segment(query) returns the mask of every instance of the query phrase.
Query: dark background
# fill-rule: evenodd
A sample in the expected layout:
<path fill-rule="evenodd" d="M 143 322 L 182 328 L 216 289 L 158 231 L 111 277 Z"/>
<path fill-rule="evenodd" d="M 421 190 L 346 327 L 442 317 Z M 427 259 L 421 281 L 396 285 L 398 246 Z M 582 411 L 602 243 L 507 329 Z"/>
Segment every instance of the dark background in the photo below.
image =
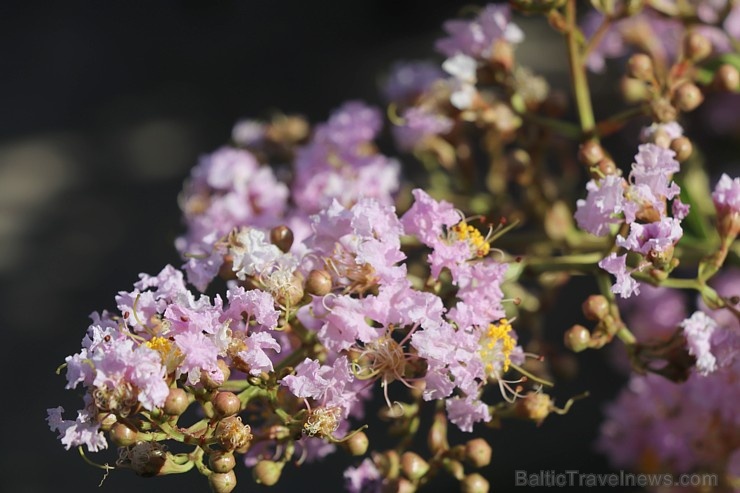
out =
<path fill-rule="evenodd" d="M 5 380 L 2 405 L 3 443 L 0 461 L 1 490 L 10 492 L 105 491 L 207 491 L 206 481 L 194 472 L 177 477 L 142 479 L 127 471 L 114 471 L 98 491 L 102 472 L 86 465 L 74 450 L 66 452 L 45 423 L 46 408 L 64 405 L 69 419 L 82 402 L 76 392 L 64 390 L 65 378 L 53 373 L 67 355 L 77 352 L 91 311 L 115 307 L 113 296 L 121 289 L 129 290 L 140 272 L 157 273 L 166 263 L 180 264 L 172 243 L 182 229 L 176 198 L 185 177 L 200 155 L 227 142 L 232 124 L 240 117 L 267 117 L 273 109 L 304 114 L 314 121 L 324 120 L 332 108 L 353 97 L 379 103 L 376 88 L 379 75 L 397 58 L 435 58 L 431 44 L 440 34 L 443 20 L 457 15 L 466 2 L 393 0 L 293 1 L 33 2 L 4 0 L 0 6 L 0 322 L 5 338 L 0 354 Z M 593 397 L 577 404 L 568 416 L 549 418 L 538 430 L 530 423 L 505 423 L 504 430 L 488 432 L 494 451 L 493 464 L 482 472 L 491 479 L 493 491 L 510 491 L 514 482 L 513 469 L 600 472 L 608 470 L 603 458 L 591 451 L 604 401 L 615 395 L 620 378 L 609 372 L 598 354 L 578 357 L 590 369 L 583 379 L 559 386 L 558 404 L 588 388 Z M 341 472 L 353 461 L 342 455 L 334 461 L 288 470 L 273 491 L 341 491 Z M 529 41 L 519 50 L 520 56 L 563 85 L 566 63 L 561 44 L 539 20 L 540 30 L 528 31 Z M 551 325 L 554 341 L 577 318 L 579 300 L 564 300 Z M 238 465 L 239 491 L 259 491 L 244 468 Z M 115 460 L 110 450 L 100 455 L 100 462 Z M 446 491 L 451 485 L 441 482 L 438 491 Z M 522 20 L 527 31 L 535 20 Z"/>

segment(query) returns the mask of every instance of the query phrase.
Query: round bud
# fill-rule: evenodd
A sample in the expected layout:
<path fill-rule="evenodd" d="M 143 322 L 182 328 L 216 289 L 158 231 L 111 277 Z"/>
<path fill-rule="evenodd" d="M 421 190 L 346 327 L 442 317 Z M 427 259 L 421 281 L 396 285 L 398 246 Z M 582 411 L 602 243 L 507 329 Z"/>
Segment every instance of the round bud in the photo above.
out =
<path fill-rule="evenodd" d="M 344 447 L 351 455 L 356 456 L 360 456 L 365 454 L 368 448 L 369 444 L 369 440 L 366 434 L 360 431 L 351 436 L 348 440 L 344 442 Z"/>
<path fill-rule="evenodd" d="M 620 86 L 622 94 L 626 102 L 631 103 L 635 103 L 645 101 L 649 99 L 650 93 L 645 83 L 637 79 L 630 77 L 623 77 Z"/>
<path fill-rule="evenodd" d="M 719 90 L 732 92 L 737 91 L 740 86 L 740 73 L 737 68 L 729 64 L 724 64 L 719 67 L 714 76 L 713 80 L 715 87 Z"/>
<path fill-rule="evenodd" d="M 213 451 L 209 456 L 209 466 L 210 470 L 216 473 L 226 473 L 234 469 L 236 462 L 233 452 L 227 451 Z"/>
<path fill-rule="evenodd" d="M 294 273 L 289 283 L 279 288 L 275 294 L 275 299 L 280 305 L 287 306 L 296 306 L 302 299 L 304 295 L 303 278 L 299 273 Z"/>
<path fill-rule="evenodd" d="M 395 488 L 390 490 L 396 493 L 414 493 L 417 491 L 417 487 L 410 481 L 405 478 L 399 478 L 394 486 Z"/>
<path fill-rule="evenodd" d="M 685 112 L 689 112 L 697 108 L 703 101 L 703 96 L 699 88 L 694 83 L 686 82 L 679 86 L 674 95 L 674 102 L 679 109 Z"/>
<path fill-rule="evenodd" d="M 414 452 L 406 451 L 401 458 L 401 469 L 406 477 L 413 481 L 416 481 L 422 478 L 429 470 L 429 464 L 424 459 Z"/>
<path fill-rule="evenodd" d="M 575 352 L 579 352 L 588 348 L 591 336 L 587 328 L 577 324 L 565 332 L 564 339 L 565 346 Z"/>
<path fill-rule="evenodd" d="M 292 245 L 294 240 L 294 236 L 292 230 L 286 226 L 283 225 L 272 228 L 270 232 L 270 241 L 279 248 L 282 252 L 288 252 Z"/>
<path fill-rule="evenodd" d="M 628 73 L 636 79 L 643 81 L 648 81 L 654 78 L 653 65 L 651 58 L 647 55 L 642 53 L 638 53 L 631 56 L 628 61 Z"/>
<path fill-rule="evenodd" d="M 213 406 L 216 416 L 220 418 L 223 417 L 232 416 L 238 413 L 241 408 L 241 403 L 237 395 L 229 391 L 224 392 L 218 392 L 212 401 Z"/>
<path fill-rule="evenodd" d="M 582 310 L 585 317 L 590 320 L 595 321 L 604 319 L 609 313 L 609 304 L 606 298 L 601 295 L 591 295 L 582 303 Z"/>
<path fill-rule="evenodd" d="M 445 413 L 437 413 L 435 415 L 433 423 L 429 430 L 427 437 L 427 444 L 430 450 L 435 454 L 449 450 L 449 444 L 447 438 L 447 421 Z"/>
<path fill-rule="evenodd" d="M 260 460 L 254 467 L 252 471 L 255 482 L 268 486 L 274 486 L 279 480 L 284 466 L 284 462 L 277 462 L 269 460 Z"/>
<path fill-rule="evenodd" d="M 515 407 L 515 411 L 518 416 L 540 423 L 548 416 L 553 408 L 552 400 L 549 395 L 539 392 L 528 392 L 525 397 L 516 401 Z"/>
<path fill-rule="evenodd" d="M 187 393 L 182 388 L 171 388 L 163 406 L 164 413 L 173 416 L 178 416 L 184 413 L 189 405 L 189 401 Z"/>
<path fill-rule="evenodd" d="M 606 158 L 601 159 L 597 164 L 600 171 L 605 175 L 612 175 L 616 174 L 617 170 L 616 165 L 612 159 L 608 157 L 604 157 Z"/>
<path fill-rule="evenodd" d="M 308 293 L 317 296 L 323 296 L 332 291 L 332 280 L 331 276 L 327 271 L 323 270 L 313 269 L 308 275 L 305 288 Z"/>
<path fill-rule="evenodd" d="M 600 144 L 592 140 L 590 140 L 580 145 L 579 149 L 578 158 L 582 163 L 588 166 L 594 166 L 605 157 L 604 151 Z"/>
<path fill-rule="evenodd" d="M 488 493 L 490 486 L 488 481 L 484 477 L 477 473 L 466 475 L 461 484 L 461 493 Z"/>
<path fill-rule="evenodd" d="M 118 446 L 123 447 L 133 445 L 137 440 L 137 430 L 136 430 L 121 422 L 117 422 L 112 425 L 109 432 L 109 436 L 112 442 Z"/>
<path fill-rule="evenodd" d="M 670 149 L 676 153 L 676 158 L 679 162 L 683 162 L 688 159 L 691 155 L 693 151 L 693 147 L 691 142 L 688 138 L 684 137 L 679 137 L 672 140 L 670 145 Z"/>
<path fill-rule="evenodd" d="M 711 42 L 704 36 L 696 32 L 690 32 L 684 39 L 684 54 L 687 59 L 695 62 L 703 60 L 711 54 L 712 48 Z"/>
<path fill-rule="evenodd" d="M 219 375 L 215 375 L 210 372 L 206 371 L 201 372 L 201 382 L 206 390 L 217 390 L 223 383 L 229 379 L 231 370 L 226 362 L 220 359 L 217 362 L 217 366 L 221 371 L 222 379 L 216 377 Z"/>
<path fill-rule="evenodd" d="M 491 447 L 484 438 L 477 438 L 469 441 L 465 444 L 465 456 L 467 461 L 476 468 L 484 467 L 490 464 L 492 453 Z"/>
<path fill-rule="evenodd" d="M 237 483 L 235 474 L 232 470 L 224 473 L 213 473 L 208 476 L 209 483 L 212 493 L 229 493 L 233 491 Z"/>
<path fill-rule="evenodd" d="M 465 476 L 464 471 L 464 467 L 462 463 L 456 460 L 450 460 L 444 462 L 444 467 L 448 473 L 457 479 L 461 481 L 463 480 Z"/>

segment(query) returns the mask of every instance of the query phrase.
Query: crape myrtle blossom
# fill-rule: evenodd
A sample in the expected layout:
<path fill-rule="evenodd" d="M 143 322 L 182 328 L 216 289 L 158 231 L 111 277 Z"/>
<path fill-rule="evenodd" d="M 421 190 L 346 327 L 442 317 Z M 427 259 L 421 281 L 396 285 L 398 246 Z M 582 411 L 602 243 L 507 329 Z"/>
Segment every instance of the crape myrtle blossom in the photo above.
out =
<path fill-rule="evenodd" d="M 513 44 L 521 43 L 524 39 L 524 35 L 521 29 L 515 24 L 511 22 L 511 13 L 508 5 L 499 5 L 489 4 L 481 10 L 474 20 L 451 20 L 444 23 L 444 28 L 450 36 L 436 41 L 436 49 L 448 57 L 452 57 L 459 53 L 474 58 L 485 60 L 491 57 L 496 48 L 496 43 L 503 42 Z"/>
<path fill-rule="evenodd" d="M 713 202 L 717 211 L 718 229 L 721 235 L 731 242 L 740 232 L 740 178 L 731 178 L 724 173 L 716 185 L 712 195 Z"/>
<path fill-rule="evenodd" d="M 428 90 L 435 82 L 443 78 L 444 74 L 438 64 L 428 61 L 419 60 L 417 61 L 401 61 L 394 63 L 391 67 L 388 75 L 381 89 L 386 101 L 398 103 L 411 103 L 418 97 Z"/>

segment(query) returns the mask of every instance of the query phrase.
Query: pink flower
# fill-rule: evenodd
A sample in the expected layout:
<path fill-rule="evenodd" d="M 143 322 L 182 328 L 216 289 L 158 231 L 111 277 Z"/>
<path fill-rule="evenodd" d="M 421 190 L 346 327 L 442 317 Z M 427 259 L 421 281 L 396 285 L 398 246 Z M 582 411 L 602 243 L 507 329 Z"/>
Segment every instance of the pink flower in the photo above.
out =
<path fill-rule="evenodd" d="M 460 222 L 461 218 L 459 214 L 451 203 L 444 201 L 436 201 L 420 188 L 412 191 L 415 201 L 411 207 L 400 219 L 407 234 L 414 235 L 427 246 L 433 248 L 439 245 L 445 229 L 450 227 Z"/>
<path fill-rule="evenodd" d="M 646 256 L 651 253 L 663 253 L 676 244 L 684 234 L 678 219 L 665 217 L 659 221 L 646 224 L 634 223 L 630 223 L 630 232 L 626 239 L 618 234 L 616 241 L 617 245 L 631 251 L 638 252 Z"/>
<path fill-rule="evenodd" d="M 59 407 L 47 409 L 47 422 L 51 430 L 59 432 L 59 438 L 67 450 L 73 447 L 85 445 L 89 451 L 94 452 L 107 448 L 107 442 L 98 422 L 85 411 L 78 411 L 78 415 L 76 421 L 64 420 L 61 414 L 64 410 L 60 405 Z"/>
<path fill-rule="evenodd" d="M 707 375 L 717 369 L 715 356 L 712 354 L 710 341 L 714 332 L 717 328 L 717 323 L 703 312 L 697 311 L 692 316 L 685 320 L 680 324 L 685 335 L 689 352 L 696 360 L 696 367 L 700 374 Z"/>
<path fill-rule="evenodd" d="M 523 41 L 524 35 L 520 28 L 515 24 L 511 22 L 511 14 L 508 5 L 501 5 L 489 4 L 480 12 L 476 18 L 470 21 L 462 20 L 451 20 L 444 23 L 444 28 L 450 36 L 436 41 L 436 49 L 448 57 L 460 53 L 476 58 L 485 59 L 489 58 L 496 42 L 501 41 L 515 44 Z"/>
<path fill-rule="evenodd" d="M 346 356 L 341 356 L 335 360 L 332 365 L 321 365 L 315 360 L 306 359 L 295 367 L 295 375 L 288 375 L 281 380 L 281 384 L 289 389 L 298 398 L 311 398 L 317 401 L 321 407 L 338 407 L 342 409 L 344 419 L 348 416 L 353 405 L 357 398 L 357 391 L 352 388 L 351 384 L 354 379 L 349 370 L 349 364 Z"/>
<path fill-rule="evenodd" d="M 612 288 L 612 292 L 616 294 L 620 294 L 622 298 L 627 298 L 634 294 L 640 294 L 639 285 L 631 276 L 626 267 L 626 255 L 617 256 L 616 252 L 609 255 L 598 263 L 600 267 L 616 277 L 616 281 Z"/>
<path fill-rule="evenodd" d="M 575 218 L 579 227 L 597 236 L 604 236 L 610 233 L 609 225 L 618 224 L 624 220 L 618 215 L 623 211 L 624 193 L 626 183 L 624 179 L 615 175 L 608 175 L 597 182 L 592 179 L 586 186 L 588 193 L 586 200 L 578 200 Z"/>

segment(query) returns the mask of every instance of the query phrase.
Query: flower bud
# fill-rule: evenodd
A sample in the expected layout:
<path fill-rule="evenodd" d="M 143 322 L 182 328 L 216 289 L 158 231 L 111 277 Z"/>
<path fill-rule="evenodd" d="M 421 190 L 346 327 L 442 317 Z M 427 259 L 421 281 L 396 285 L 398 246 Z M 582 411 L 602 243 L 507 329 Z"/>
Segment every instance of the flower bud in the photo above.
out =
<path fill-rule="evenodd" d="M 414 493 L 417 491 L 417 487 L 410 481 L 405 478 L 399 478 L 391 491 L 393 491 L 396 493 Z"/>
<path fill-rule="evenodd" d="M 464 467 L 462 463 L 456 460 L 446 460 L 443 464 L 446 471 L 458 480 L 462 481 L 465 476 L 464 471 Z"/>
<path fill-rule="evenodd" d="M 369 444 L 369 440 L 367 436 L 364 432 L 361 431 L 354 434 L 343 443 L 344 447 L 351 455 L 355 456 L 359 456 L 364 455 L 367 451 Z"/>
<path fill-rule="evenodd" d="M 288 252 L 292 245 L 294 240 L 294 236 L 292 230 L 284 225 L 273 227 L 270 232 L 270 241 L 279 248 L 282 252 Z"/>
<path fill-rule="evenodd" d="M 428 433 L 427 442 L 429 449 L 435 454 L 449 450 L 449 444 L 447 438 L 447 420 L 445 414 L 442 412 L 435 414 L 433 423 L 430 428 Z"/>
<path fill-rule="evenodd" d="M 213 407 L 217 417 L 221 418 L 222 417 L 232 416 L 238 413 L 241 408 L 241 403 L 238 397 L 233 392 L 218 392 L 212 401 Z"/>
<path fill-rule="evenodd" d="M 101 431 L 107 432 L 111 430 L 112 426 L 117 422 L 117 418 L 115 414 L 108 412 L 98 413 L 97 419 L 100 424 Z"/>
<path fill-rule="evenodd" d="M 232 470 L 224 473 L 213 473 L 208 476 L 209 485 L 213 493 L 229 493 L 235 489 L 237 483 L 235 474 Z"/>
<path fill-rule="evenodd" d="M 604 151 L 600 144 L 592 140 L 590 140 L 580 145 L 578 153 L 579 160 L 586 166 L 594 166 L 605 157 Z"/>
<path fill-rule="evenodd" d="M 577 324 L 565 332 L 564 339 L 565 346 L 575 352 L 580 352 L 588 348 L 591 336 L 587 328 Z"/>
<path fill-rule="evenodd" d="M 490 486 L 488 481 L 484 477 L 477 473 L 473 473 L 466 476 L 461 483 L 461 493 L 488 493 Z"/>
<path fill-rule="evenodd" d="M 406 451 L 401 458 L 401 469 L 406 477 L 413 481 L 416 481 L 422 478 L 429 470 L 429 464 L 424 459 L 414 452 Z"/>
<path fill-rule="evenodd" d="M 162 408 L 165 414 L 172 416 L 178 416 L 185 412 L 185 411 L 189 405 L 189 401 L 187 393 L 182 389 L 177 387 L 169 389 L 169 393 Z"/>
<path fill-rule="evenodd" d="M 117 422 L 111 426 L 109 434 L 111 441 L 118 446 L 123 447 L 133 445 L 137 439 L 137 430 L 121 422 Z"/>
<path fill-rule="evenodd" d="M 713 80 L 714 86 L 717 90 L 724 91 L 733 92 L 737 91 L 740 86 L 740 73 L 737 68 L 729 64 L 723 64 L 716 71 Z"/>
<path fill-rule="evenodd" d="M 469 441 L 465 444 L 465 458 L 470 464 L 477 468 L 484 467 L 490 464 L 492 453 L 491 447 L 484 438 L 477 438 Z"/>
<path fill-rule="evenodd" d="M 647 55 L 642 53 L 638 53 L 631 56 L 628 61 L 628 73 L 633 77 L 641 81 L 651 81 L 654 77 L 653 64 L 651 58 Z"/>
<path fill-rule="evenodd" d="M 687 160 L 691 155 L 693 151 L 693 147 L 691 142 L 688 138 L 684 137 L 679 137 L 672 140 L 670 145 L 670 149 L 676 153 L 676 158 L 679 162 L 683 162 Z"/>
<path fill-rule="evenodd" d="M 703 96 L 699 88 L 694 83 L 686 82 L 679 86 L 674 95 L 674 102 L 679 109 L 685 112 L 689 112 L 697 108 L 703 101 Z"/>
<path fill-rule="evenodd" d="M 683 44 L 685 57 L 690 60 L 695 62 L 700 61 L 706 58 L 711 54 L 712 48 L 711 42 L 703 35 L 697 32 L 691 32 L 684 37 L 684 42 Z"/>
<path fill-rule="evenodd" d="M 636 103 L 648 100 L 650 94 L 646 84 L 642 81 L 629 77 L 623 77 L 620 84 L 621 93 L 626 102 L 631 103 Z"/>
<path fill-rule="evenodd" d="M 610 157 L 606 157 L 602 159 L 597 163 L 598 168 L 603 175 L 612 175 L 616 174 L 617 170 L 616 166 L 613 160 Z"/>
<path fill-rule="evenodd" d="M 399 476 L 400 468 L 400 459 L 397 452 L 393 450 L 389 450 L 383 453 L 373 454 L 373 459 L 377 468 L 383 477 L 390 479 L 394 479 Z"/>
<path fill-rule="evenodd" d="M 209 456 L 209 469 L 216 473 L 226 473 L 234 469 L 236 462 L 233 452 L 227 451 L 213 451 Z"/>
<path fill-rule="evenodd" d="M 327 271 L 323 270 L 313 269 L 308 275 L 305 288 L 308 293 L 317 296 L 323 296 L 332 291 L 332 280 L 331 276 Z"/>
<path fill-rule="evenodd" d="M 210 372 L 205 371 L 201 372 L 201 382 L 206 390 L 214 390 L 220 387 L 223 383 L 229 379 L 231 370 L 225 361 L 218 359 L 217 364 L 224 378 L 220 381 L 213 376 Z"/>
<path fill-rule="evenodd" d="M 277 462 L 269 460 L 260 460 L 254 467 L 252 471 L 255 482 L 268 486 L 273 486 L 279 481 L 285 462 Z"/>
<path fill-rule="evenodd" d="M 585 317 L 590 320 L 595 321 L 604 319 L 609 313 L 609 304 L 606 298 L 602 295 L 591 295 L 582 303 L 582 310 Z"/>

